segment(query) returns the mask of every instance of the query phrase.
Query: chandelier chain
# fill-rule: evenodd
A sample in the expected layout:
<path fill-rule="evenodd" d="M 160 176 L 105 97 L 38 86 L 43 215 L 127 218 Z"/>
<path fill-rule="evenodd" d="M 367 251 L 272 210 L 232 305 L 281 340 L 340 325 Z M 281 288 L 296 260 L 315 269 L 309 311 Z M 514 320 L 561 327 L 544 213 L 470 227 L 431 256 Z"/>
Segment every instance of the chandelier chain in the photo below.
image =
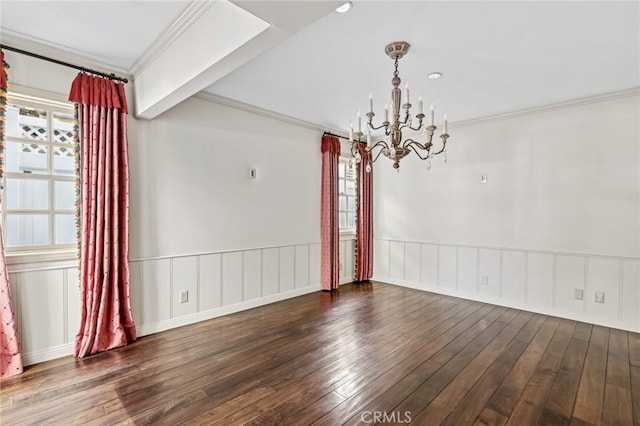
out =
<path fill-rule="evenodd" d="M 398 57 L 396 57 L 394 63 L 394 67 L 395 67 L 393 75 L 395 76 L 393 77 L 398 77 L 399 75 L 398 67 L 399 63 L 399 61 Z"/>

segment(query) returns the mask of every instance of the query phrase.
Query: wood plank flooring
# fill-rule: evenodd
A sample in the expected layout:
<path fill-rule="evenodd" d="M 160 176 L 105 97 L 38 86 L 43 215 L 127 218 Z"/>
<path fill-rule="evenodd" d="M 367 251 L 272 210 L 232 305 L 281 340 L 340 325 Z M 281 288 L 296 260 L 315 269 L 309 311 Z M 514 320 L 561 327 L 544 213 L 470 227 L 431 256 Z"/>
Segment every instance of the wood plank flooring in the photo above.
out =
<path fill-rule="evenodd" d="M 640 335 L 632 333 L 379 283 L 342 286 L 338 294 L 315 293 L 141 338 L 127 347 L 79 360 L 68 357 L 28 367 L 23 375 L 0 381 L 0 424 L 66 424 L 307 425 L 403 424 L 426 425 L 619 425 L 640 426 Z"/>

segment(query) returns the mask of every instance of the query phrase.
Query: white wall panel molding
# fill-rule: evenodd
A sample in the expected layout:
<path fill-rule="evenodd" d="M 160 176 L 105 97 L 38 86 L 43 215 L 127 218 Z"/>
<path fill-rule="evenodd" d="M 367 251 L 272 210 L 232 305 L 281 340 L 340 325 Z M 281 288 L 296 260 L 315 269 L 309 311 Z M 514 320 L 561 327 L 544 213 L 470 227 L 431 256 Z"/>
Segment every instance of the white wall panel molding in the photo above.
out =
<path fill-rule="evenodd" d="M 205 320 L 320 290 L 320 244 L 316 242 L 240 250 L 236 249 L 201 253 L 139 259 L 131 260 L 131 303 L 139 337 L 145 335 Z M 27 365 L 73 354 L 73 347 L 80 320 L 80 297 L 77 269 L 74 265 L 42 266 L 19 265 L 21 269 L 9 273 L 19 333 L 23 348 L 23 362 Z M 188 292 L 187 301 L 181 302 L 181 292 Z M 352 252 L 343 253 L 344 259 L 352 259 Z"/>
<path fill-rule="evenodd" d="M 404 286 L 582 321 L 640 332 L 640 259 L 634 258 L 511 248 L 463 245 L 384 239 L 375 239 L 374 279 Z M 583 300 L 575 299 L 575 289 L 583 290 Z M 598 292 L 604 292 L 604 303 L 595 302 Z"/>

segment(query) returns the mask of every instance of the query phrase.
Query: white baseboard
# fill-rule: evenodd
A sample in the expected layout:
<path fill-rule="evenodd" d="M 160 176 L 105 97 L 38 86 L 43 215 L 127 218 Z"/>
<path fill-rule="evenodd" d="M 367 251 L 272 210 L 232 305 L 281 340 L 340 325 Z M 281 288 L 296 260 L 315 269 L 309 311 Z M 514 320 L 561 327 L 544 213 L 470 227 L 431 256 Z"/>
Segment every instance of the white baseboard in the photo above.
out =
<path fill-rule="evenodd" d="M 634 332 L 640 332 L 640 327 L 635 327 L 622 321 L 608 320 L 604 320 L 596 318 L 592 318 L 585 315 L 577 315 L 570 313 L 565 313 L 555 309 L 499 298 L 485 296 L 481 295 L 424 283 L 419 283 L 386 277 L 374 277 L 373 280 L 380 282 L 444 295 L 496 305 L 556 317 L 597 325 L 619 329 Z"/>
<path fill-rule="evenodd" d="M 144 324 L 137 326 L 137 333 L 140 337 L 175 328 L 199 322 L 265 305 L 321 290 L 320 284 L 317 284 L 288 291 L 231 305 L 225 306 L 180 317 L 149 324 Z"/>
<path fill-rule="evenodd" d="M 175 328 L 230 314 L 268 304 L 314 292 L 321 290 L 321 286 L 318 284 L 280 293 L 227 306 L 217 308 L 189 315 L 158 322 L 157 323 L 137 325 L 137 334 L 140 337 Z M 22 354 L 22 361 L 24 366 L 31 365 L 67 356 L 73 355 L 74 351 L 74 343 L 69 343 L 62 345 Z"/>
<path fill-rule="evenodd" d="M 34 351 L 22 354 L 22 358 L 23 366 L 27 366 L 71 355 L 73 355 L 75 343 L 74 342 L 66 344 L 44 349 Z"/>

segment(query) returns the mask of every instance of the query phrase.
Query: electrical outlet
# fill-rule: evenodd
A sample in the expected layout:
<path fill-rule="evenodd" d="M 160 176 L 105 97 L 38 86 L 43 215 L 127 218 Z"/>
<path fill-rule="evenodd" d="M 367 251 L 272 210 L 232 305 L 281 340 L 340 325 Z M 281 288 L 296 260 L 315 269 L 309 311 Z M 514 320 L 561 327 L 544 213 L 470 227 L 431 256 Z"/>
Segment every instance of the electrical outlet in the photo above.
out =
<path fill-rule="evenodd" d="M 480 183 L 482 184 L 486 184 L 488 181 L 488 175 L 484 174 L 486 175 L 481 175 Z"/>
<path fill-rule="evenodd" d="M 584 298 L 584 290 L 579 288 L 575 288 L 574 291 L 574 299 L 577 300 L 583 300 Z"/>
<path fill-rule="evenodd" d="M 489 279 L 488 275 L 482 275 L 480 284 L 483 285 L 488 285 L 489 283 Z"/>
<path fill-rule="evenodd" d="M 188 298 L 189 294 L 188 290 L 184 290 L 180 292 L 180 303 L 186 303 L 188 302 Z"/>
<path fill-rule="evenodd" d="M 596 291 L 598 292 L 595 292 L 595 302 L 598 303 L 605 303 L 605 293 L 600 291 Z"/>

